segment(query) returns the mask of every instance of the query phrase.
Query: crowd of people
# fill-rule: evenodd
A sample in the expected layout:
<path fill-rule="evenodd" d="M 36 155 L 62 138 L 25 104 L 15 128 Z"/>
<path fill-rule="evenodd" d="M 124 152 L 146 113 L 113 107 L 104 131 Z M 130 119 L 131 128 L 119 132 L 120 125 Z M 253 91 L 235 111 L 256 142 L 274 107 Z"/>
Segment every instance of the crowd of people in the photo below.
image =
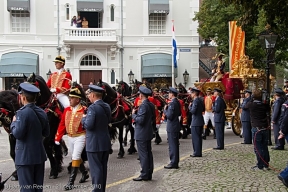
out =
<path fill-rule="evenodd" d="M 90 178 L 81 158 L 82 150 L 86 148 L 92 183 L 94 187 L 93 191 L 105 191 L 109 153 L 111 146 L 108 125 L 111 120 L 111 111 L 110 106 L 102 101 L 104 89 L 93 84 L 89 85 L 89 90 L 85 93 L 92 104 L 87 108 L 81 105 L 82 94 L 79 88 L 71 87 L 70 81 L 72 80 L 71 74 L 64 69 L 65 63 L 65 57 L 57 56 L 54 61 L 57 71 L 52 74 L 47 82 L 50 91 L 56 94 L 59 101 L 65 107 L 55 138 L 55 144 L 59 145 L 65 133 L 68 137 L 72 159 L 70 176 L 64 190 L 72 190 L 79 169 L 82 174 L 80 184 Z M 44 111 L 35 105 L 35 101 L 40 91 L 36 86 L 28 83 L 21 83 L 18 90 L 23 107 L 15 114 L 11 127 L 11 132 L 17 140 L 15 166 L 16 164 L 20 186 L 32 186 L 36 185 L 43 186 L 46 156 L 42 141 L 43 137 L 49 136 L 49 123 Z M 210 119 L 212 123 L 216 145 L 213 150 L 224 150 L 224 134 L 226 118 L 225 114 L 226 104 L 222 96 L 222 90 L 217 88 L 213 90 L 209 87 L 204 98 L 200 97 L 201 90 L 195 88 L 190 88 L 192 101 L 188 108 L 192 116 L 191 129 L 193 153 L 189 156 L 193 158 L 202 157 L 203 135 Z M 259 89 L 252 91 L 246 90 L 242 93 L 243 99 L 241 106 L 241 119 L 243 130 L 244 144 L 254 144 L 254 149 L 257 160 L 257 165 L 252 167 L 253 170 L 269 170 L 268 131 L 270 124 L 270 105 L 263 100 L 263 92 Z M 139 88 L 139 96 L 136 107 L 132 110 L 132 117 L 135 129 L 135 135 L 141 168 L 140 176 L 132 180 L 136 181 L 151 181 L 154 167 L 151 143 L 156 126 L 160 122 L 156 104 L 151 97 L 153 91 L 142 84 Z M 179 93 L 177 89 L 169 86 L 168 103 L 164 108 L 163 112 L 167 121 L 166 128 L 168 140 L 170 163 L 163 168 L 168 169 L 179 169 L 179 135 L 181 127 L 179 119 L 181 115 L 181 103 L 177 97 Z M 281 89 L 276 89 L 274 96 L 271 120 L 275 142 L 274 150 L 283 150 L 285 143 L 284 138 L 288 139 L 288 102 L 285 98 L 285 92 Z M 288 167 L 279 174 L 278 178 L 288 187 Z M 26 191 L 23 187 L 20 191 Z"/>

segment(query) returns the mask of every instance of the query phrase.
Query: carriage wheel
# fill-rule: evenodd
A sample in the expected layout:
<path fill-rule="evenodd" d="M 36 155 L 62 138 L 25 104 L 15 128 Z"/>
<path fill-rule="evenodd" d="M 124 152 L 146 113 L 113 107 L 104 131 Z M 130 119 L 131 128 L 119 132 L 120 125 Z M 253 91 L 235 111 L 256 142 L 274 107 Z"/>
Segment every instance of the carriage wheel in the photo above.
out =
<path fill-rule="evenodd" d="M 241 133 L 242 126 L 241 123 L 239 111 L 239 108 L 237 108 L 234 115 L 233 115 L 231 120 L 232 122 L 231 121 L 232 127 L 232 129 L 235 135 L 239 136 Z"/>

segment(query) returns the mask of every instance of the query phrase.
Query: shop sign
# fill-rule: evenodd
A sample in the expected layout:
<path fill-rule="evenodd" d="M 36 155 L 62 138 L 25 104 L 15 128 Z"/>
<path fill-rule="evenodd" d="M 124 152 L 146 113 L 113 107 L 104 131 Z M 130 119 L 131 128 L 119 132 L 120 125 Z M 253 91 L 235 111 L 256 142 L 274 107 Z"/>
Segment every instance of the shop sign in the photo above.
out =
<path fill-rule="evenodd" d="M 167 74 L 154 74 L 154 77 L 167 77 Z"/>

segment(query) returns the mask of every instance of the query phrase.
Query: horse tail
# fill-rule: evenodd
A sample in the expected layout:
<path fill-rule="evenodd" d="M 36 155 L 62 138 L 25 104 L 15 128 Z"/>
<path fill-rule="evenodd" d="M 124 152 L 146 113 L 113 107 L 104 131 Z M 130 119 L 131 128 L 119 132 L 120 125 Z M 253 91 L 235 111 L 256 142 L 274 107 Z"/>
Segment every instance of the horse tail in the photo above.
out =
<path fill-rule="evenodd" d="M 115 141 L 117 139 L 118 133 L 116 127 L 110 126 L 109 125 L 109 129 L 108 127 L 111 141 Z"/>
<path fill-rule="evenodd" d="M 54 154 L 56 162 L 56 164 L 58 172 L 59 174 L 63 169 L 62 165 L 63 161 L 63 153 L 61 145 L 58 145 L 54 144 Z"/>

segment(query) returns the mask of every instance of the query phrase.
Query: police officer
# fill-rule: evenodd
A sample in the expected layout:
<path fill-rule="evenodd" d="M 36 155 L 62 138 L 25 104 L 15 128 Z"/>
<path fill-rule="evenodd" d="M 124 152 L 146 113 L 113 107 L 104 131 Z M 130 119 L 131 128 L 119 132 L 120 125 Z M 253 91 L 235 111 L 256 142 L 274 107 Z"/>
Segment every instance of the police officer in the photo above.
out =
<path fill-rule="evenodd" d="M 189 108 L 189 110 L 192 115 L 191 131 L 192 139 L 192 144 L 194 151 L 194 153 L 189 157 L 202 157 L 202 135 L 204 123 L 203 115 L 202 114 L 204 111 L 204 104 L 202 100 L 199 97 L 200 90 L 199 90 L 196 88 L 192 88 L 191 91 L 192 91 L 191 96 L 193 98 L 193 102 L 192 106 L 190 103 Z"/>
<path fill-rule="evenodd" d="M 155 108 L 154 104 L 149 101 L 148 96 L 152 94 L 151 90 L 144 86 L 139 86 L 139 93 L 140 91 L 139 97 L 142 101 L 140 105 L 136 115 L 136 109 L 133 109 L 132 113 L 132 117 L 135 122 L 135 134 L 134 139 L 136 140 L 138 152 L 140 160 L 142 170 L 141 171 L 141 175 L 137 178 L 132 179 L 135 181 L 140 181 L 145 180 L 143 181 L 151 180 L 154 167 L 152 149 L 151 145 L 151 141 L 153 138 L 153 128 L 156 124 Z"/>
<path fill-rule="evenodd" d="M 20 97 L 21 102 L 24 106 L 17 111 L 15 116 L 13 117 L 13 121 L 11 125 L 11 132 L 16 139 L 15 160 L 19 182 L 20 187 L 21 187 L 20 192 L 43 191 L 43 182 L 44 178 L 45 162 L 47 159 L 45 150 L 43 144 L 43 137 L 48 137 L 50 133 L 49 121 L 45 112 L 40 108 L 35 105 L 36 100 L 40 91 L 37 87 L 28 83 L 21 83 L 18 89 Z"/>
<path fill-rule="evenodd" d="M 216 98 L 213 107 L 214 115 L 215 129 L 216 133 L 217 147 L 212 149 L 216 150 L 223 150 L 224 148 L 224 131 L 226 118 L 225 114 L 226 104 L 222 97 L 221 98 L 222 91 L 221 89 L 215 88 L 214 91 L 214 95 Z"/>
<path fill-rule="evenodd" d="M 250 102 L 252 98 L 251 97 L 252 91 L 248 90 L 245 90 L 244 93 L 245 93 L 245 97 L 241 105 L 241 111 L 242 111 L 240 119 L 241 119 L 242 126 L 243 132 L 242 136 L 244 137 L 244 142 L 240 143 L 243 144 L 252 144 L 252 130 L 250 117 L 250 113 L 249 109 L 245 108 L 245 105 L 249 102 Z"/>
<path fill-rule="evenodd" d="M 87 115 L 83 115 L 82 121 L 82 125 L 85 130 L 86 128 L 86 149 L 89 165 L 90 171 L 92 178 L 92 186 L 94 187 L 93 192 L 100 191 L 105 191 L 107 176 L 107 166 L 109 155 L 109 151 L 111 147 L 110 137 L 108 128 L 111 118 L 111 111 L 110 106 L 102 101 L 102 96 L 104 89 L 98 86 L 94 85 L 89 85 L 89 91 L 88 98 L 92 104 L 88 108 Z"/>
<path fill-rule="evenodd" d="M 284 150 L 285 140 L 283 139 L 278 140 L 279 135 L 280 127 L 279 121 L 281 113 L 281 107 L 282 105 L 285 101 L 283 97 L 284 93 L 284 91 L 280 89 L 276 89 L 275 92 L 275 96 L 274 94 L 275 99 L 272 110 L 272 115 L 271 122 L 273 126 L 274 136 L 275 146 L 271 148 L 275 150 Z"/>
<path fill-rule="evenodd" d="M 179 133 L 181 128 L 180 125 L 179 116 L 181 116 L 180 103 L 177 98 L 178 91 L 174 88 L 173 87 L 169 87 L 169 96 L 168 96 L 171 101 L 169 104 L 169 106 L 165 106 L 164 109 L 164 114 L 166 115 L 167 119 L 167 129 L 166 127 L 167 132 L 169 148 L 170 163 L 166 166 L 163 167 L 166 169 L 177 169 L 179 168 L 178 163 L 179 165 Z"/>

